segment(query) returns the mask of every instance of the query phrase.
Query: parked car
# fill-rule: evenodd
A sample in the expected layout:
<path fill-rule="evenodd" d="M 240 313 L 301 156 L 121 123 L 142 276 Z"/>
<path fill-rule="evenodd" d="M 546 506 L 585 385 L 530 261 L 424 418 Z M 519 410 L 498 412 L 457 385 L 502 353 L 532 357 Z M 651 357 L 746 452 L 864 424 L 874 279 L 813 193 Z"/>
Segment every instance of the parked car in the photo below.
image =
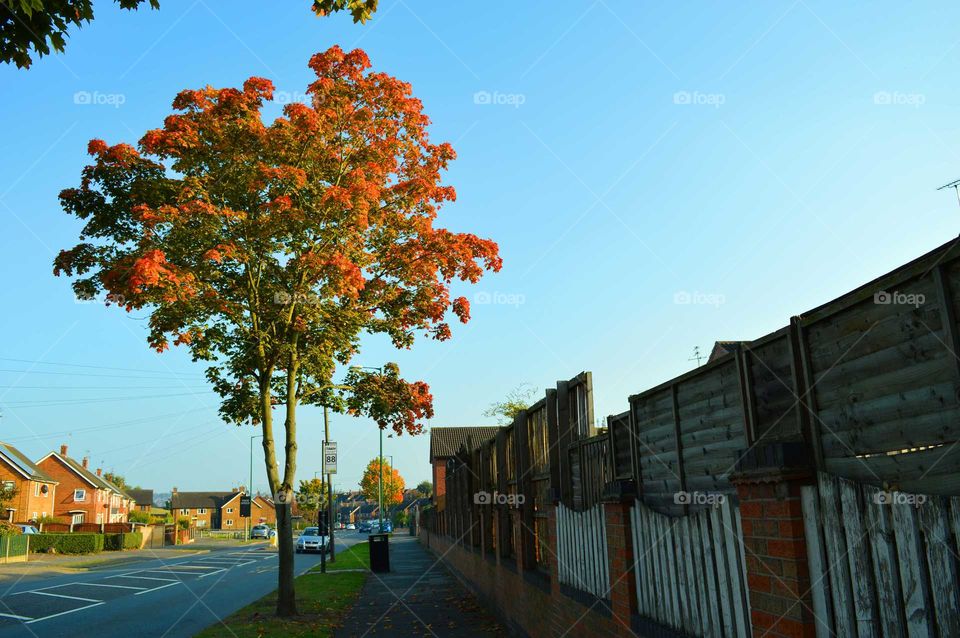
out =
<path fill-rule="evenodd" d="M 301 533 L 297 540 L 296 547 L 296 553 L 315 551 L 313 552 L 320 552 L 329 551 L 327 544 L 327 536 L 320 534 L 318 527 L 307 527 Z"/>
<path fill-rule="evenodd" d="M 20 529 L 22 534 L 40 534 L 39 530 L 35 526 L 27 524 L 16 524 Z"/>
<path fill-rule="evenodd" d="M 391 533 L 393 530 L 392 523 L 389 521 L 384 520 L 383 525 L 383 533 Z"/>
<path fill-rule="evenodd" d="M 346 529 L 349 530 L 356 530 L 356 525 L 352 523 L 348 523 L 346 526 Z"/>
<path fill-rule="evenodd" d="M 268 525 L 261 525 L 263 524 L 254 526 L 251 530 L 251 539 L 269 539 L 271 529 Z"/>
<path fill-rule="evenodd" d="M 367 521 L 361 521 L 357 527 L 357 530 L 362 533 L 369 533 L 371 528 L 371 522 Z"/>

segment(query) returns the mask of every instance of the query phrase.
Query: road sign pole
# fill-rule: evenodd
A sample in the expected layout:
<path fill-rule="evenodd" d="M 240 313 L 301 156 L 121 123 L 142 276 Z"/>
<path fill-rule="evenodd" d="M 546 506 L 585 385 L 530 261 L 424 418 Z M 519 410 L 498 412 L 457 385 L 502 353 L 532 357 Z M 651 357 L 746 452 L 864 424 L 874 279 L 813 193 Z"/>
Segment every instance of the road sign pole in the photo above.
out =
<path fill-rule="evenodd" d="M 332 475 L 327 472 L 328 498 L 328 542 L 330 549 L 330 562 L 335 562 L 335 556 L 334 533 Z M 323 408 L 325 433 L 324 450 L 324 469 L 327 469 L 326 457 L 327 451 L 330 441 L 330 433 L 328 409 L 325 404 Z"/>

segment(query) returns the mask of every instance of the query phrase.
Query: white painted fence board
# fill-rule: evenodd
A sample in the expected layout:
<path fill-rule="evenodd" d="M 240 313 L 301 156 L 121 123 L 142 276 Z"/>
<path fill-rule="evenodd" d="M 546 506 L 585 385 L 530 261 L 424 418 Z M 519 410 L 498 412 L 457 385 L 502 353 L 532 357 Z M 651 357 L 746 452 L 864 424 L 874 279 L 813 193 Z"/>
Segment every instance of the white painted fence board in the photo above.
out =
<path fill-rule="evenodd" d="M 705 510 L 700 512 L 700 535 L 705 577 L 705 591 L 707 598 L 711 628 L 710 635 L 719 638 L 723 636 L 717 577 L 711 546 L 711 538 L 709 513 Z"/>
<path fill-rule="evenodd" d="M 737 635 L 743 638 L 750 638 L 751 631 L 748 625 L 749 619 L 745 614 L 745 588 L 742 579 L 742 570 L 740 565 L 739 546 L 739 539 L 734 527 L 733 504 L 729 499 L 725 499 L 719 506 L 724 527 L 725 546 L 727 555 L 731 592 L 731 597 L 737 625 Z"/>
<path fill-rule="evenodd" d="M 836 632 L 838 636 L 855 636 L 855 613 L 853 607 L 853 598 L 849 567 L 846 556 L 846 545 L 843 527 L 839 518 L 839 496 L 836 478 L 821 474 L 819 482 L 825 545 L 827 550 L 827 565 L 826 570 L 829 575 Z"/>
<path fill-rule="evenodd" d="M 692 631 L 692 617 L 689 600 L 689 584 L 686 573 L 683 540 L 683 523 L 686 517 L 679 517 L 673 521 L 672 537 L 675 556 L 675 569 L 681 618 L 681 625 L 688 633 Z"/>
<path fill-rule="evenodd" d="M 818 638 L 828 638 L 834 635 L 832 628 L 832 603 L 829 592 L 829 580 L 826 571 L 826 552 L 821 533 L 821 521 L 817 487 L 804 485 L 801 489 L 801 499 L 803 511 L 809 570 L 811 583 L 811 595 L 814 615 L 817 621 L 816 634 Z"/>
<path fill-rule="evenodd" d="M 877 611 L 874 602 L 874 593 L 872 588 L 870 552 L 867 535 L 863 522 L 862 505 L 858 497 L 858 487 L 854 482 L 841 478 L 838 483 L 842 516 L 847 548 L 847 558 L 851 575 L 857 634 L 862 638 L 873 638 L 876 634 Z M 872 507 L 882 507 L 881 505 L 871 504 Z"/>
<path fill-rule="evenodd" d="M 920 546 L 920 536 L 918 531 L 915 510 L 911 505 L 894 503 L 891 507 L 897 550 L 907 633 L 911 638 L 928 637 L 931 629 L 926 602 L 923 563 L 924 558 Z"/>
<path fill-rule="evenodd" d="M 864 486 L 864 501 L 866 508 L 866 522 L 868 530 L 873 561 L 873 577 L 878 600 L 879 622 L 880 635 L 896 638 L 902 638 L 905 634 L 903 623 L 899 610 L 902 605 L 901 592 L 894 535 L 891 518 L 892 514 L 890 507 L 877 505 L 881 491 L 875 487 Z"/>
<path fill-rule="evenodd" d="M 948 519 L 948 504 L 945 498 L 933 496 L 928 498 L 918 509 L 925 539 L 928 572 L 930 577 L 930 588 L 939 632 L 940 636 L 960 636 L 960 613 L 957 600 L 957 575 L 955 558 L 950 547 L 950 535 Z"/>
<path fill-rule="evenodd" d="M 732 609 L 733 599 L 731 595 L 729 571 L 726 561 L 726 553 L 724 547 L 724 536 L 721 518 L 718 508 L 710 508 L 709 510 L 713 541 L 712 546 L 715 565 L 717 569 L 719 599 L 722 615 L 724 636 L 734 636 L 736 623 L 734 613 Z"/>

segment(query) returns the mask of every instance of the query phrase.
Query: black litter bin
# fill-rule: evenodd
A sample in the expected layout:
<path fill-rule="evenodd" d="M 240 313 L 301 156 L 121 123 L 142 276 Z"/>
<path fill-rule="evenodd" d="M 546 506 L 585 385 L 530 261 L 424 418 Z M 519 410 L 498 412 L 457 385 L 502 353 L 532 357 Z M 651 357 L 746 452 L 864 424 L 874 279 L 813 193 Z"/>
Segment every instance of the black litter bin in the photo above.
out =
<path fill-rule="evenodd" d="M 376 573 L 390 572 L 389 547 L 389 534 L 374 534 L 369 536 L 369 553 L 371 570 Z"/>

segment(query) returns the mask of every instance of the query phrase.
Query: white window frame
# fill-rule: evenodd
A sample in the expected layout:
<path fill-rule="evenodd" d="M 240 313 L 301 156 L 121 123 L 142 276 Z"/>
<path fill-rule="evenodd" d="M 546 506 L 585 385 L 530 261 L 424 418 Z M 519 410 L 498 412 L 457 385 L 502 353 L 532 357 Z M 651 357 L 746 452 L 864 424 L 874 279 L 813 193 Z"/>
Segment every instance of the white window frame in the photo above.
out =
<path fill-rule="evenodd" d="M 231 508 L 226 508 L 226 513 L 231 514 L 235 513 L 234 512 L 234 508 L 230 507 Z"/>
<path fill-rule="evenodd" d="M 200 515 L 204 515 L 208 512 L 206 512 L 206 508 L 198 508 L 197 512 L 199 516 Z"/>
<path fill-rule="evenodd" d="M 234 522 L 233 519 L 227 519 L 226 522 L 226 526 L 230 527 L 233 526 Z"/>
<path fill-rule="evenodd" d="M 79 488 L 74 490 L 74 502 L 86 502 L 86 489 Z"/>
<path fill-rule="evenodd" d="M 34 493 L 36 497 L 40 497 L 41 495 L 41 484 L 38 482 L 34 484 L 35 488 Z"/>
<path fill-rule="evenodd" d="M 187 508 L 181 508 L 181 512 L 180 510 L 181 515 L 188 515 L 190 514 L 190 510 Z"/>
<path fill-rule="evenodd" d="M 72 515 L 72 523 L 76 525 L 81 524 L 84 522 L 84 513 L 76 513 Z"/>
<path fill-rule="evenodd" d="M 16 483 L 13 481 L 3 481 L 2 484 L 3 489 L 11 489 L 15 488 Z"/>

